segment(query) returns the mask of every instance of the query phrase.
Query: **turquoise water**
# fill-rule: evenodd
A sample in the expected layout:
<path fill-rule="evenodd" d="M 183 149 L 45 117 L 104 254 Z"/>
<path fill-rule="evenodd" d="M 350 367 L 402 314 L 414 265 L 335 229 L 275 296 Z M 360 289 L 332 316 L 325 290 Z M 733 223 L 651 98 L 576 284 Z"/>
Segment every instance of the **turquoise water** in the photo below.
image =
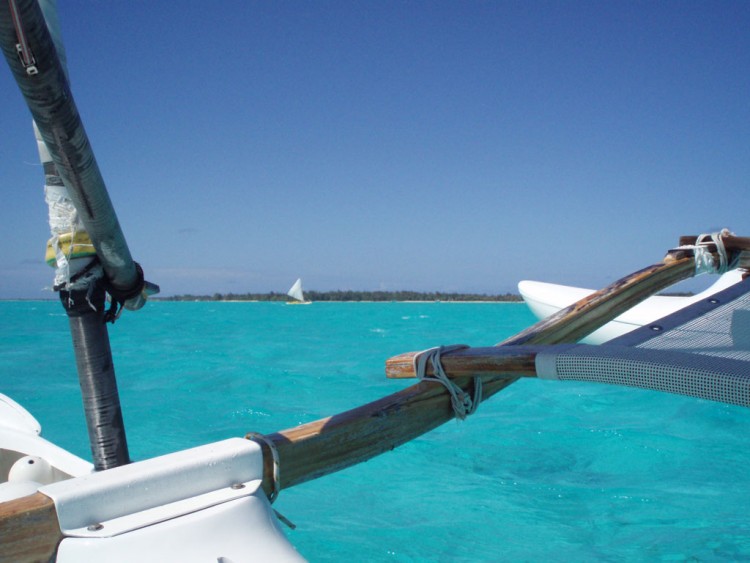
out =
<path fill-rule="evenodd" d="M 333 475 L 282 492 L 275 507 L 298 526 L 288 537 L 312 561 L 720 561 L 750 559 L 750 486 L 749 410 L 682 397 L 599 385 L 522 380 L 491 399 L 465 422 L 452 422 L 388 454 Z M 492 345 L 534 321 L 521 304 L 391 303 L 322 303 L 293 307 L 270 303 L 154 303 L 137 313 L 126 313 L 110 331 L 132 458 L 140 459 L 254 431 L 268 433 L 340 412 L 398 390 L 409 383 L 387 380 L 383 373 L 385 359 L 398 353 L 444 344 Z M 44 436 L 81 456 L 90 458 L 65 314 L 57 302 L 0 302 L 0 389 L 28 408 L 42 423 Z"/>

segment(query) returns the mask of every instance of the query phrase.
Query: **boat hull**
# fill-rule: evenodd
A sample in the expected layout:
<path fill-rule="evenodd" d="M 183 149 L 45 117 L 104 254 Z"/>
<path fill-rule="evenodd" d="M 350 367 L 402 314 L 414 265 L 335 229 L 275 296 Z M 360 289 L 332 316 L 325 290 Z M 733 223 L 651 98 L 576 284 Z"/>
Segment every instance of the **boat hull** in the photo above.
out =
<path fill-rule="evenodd" d="M 742 280 L 742 271 L 734 270 L 723 275 L 712 285 L 704 291 L 692 296 L 654 296 L 647 299 L 584 338 L 582 342 L 592 344 L 599 344 L 620 336 L 708 297 Z M 524 280 L 518 284 L 519 292 L 529 308 L 538 319 L 543 319 L 592 294 L 596 290 L 543 282 Z"/>

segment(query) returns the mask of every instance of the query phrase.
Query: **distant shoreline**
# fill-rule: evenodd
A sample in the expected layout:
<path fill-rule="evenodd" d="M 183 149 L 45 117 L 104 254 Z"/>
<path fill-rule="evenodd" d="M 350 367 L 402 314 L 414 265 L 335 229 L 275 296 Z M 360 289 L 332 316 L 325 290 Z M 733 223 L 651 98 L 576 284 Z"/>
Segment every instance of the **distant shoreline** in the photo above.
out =
<path fill-rule="evenodd" d="M 520 295 L 510 293 L 494 295 L 463 293 L 397 291 L 333 291 L 329 292 L 307 291 L 305 297 L 308 301 L 317 302 L 417 302 L 426 303 L 439 302 L 462 303 L 518 303 L 523 301 Z M 162 301 L 194 301 L 221 302 L 286 302 L 291 300 L 285 293 L 271 293 L 225 294 L 217 293 L 213 295 L 181 295 L 169 297 L 155 297 L 151 299 Z"/>
<path fill-rule="evenodd" d="M 523 298 L 518 294 L 485 295 L 454 293 L 382 292 L 318 292 L 310 291 L 306 297 L 311 301 L 318 302 L 341 303 L 345 302 L 382 303 L 393 302 L 404 303 L 523 303 Z M 271 302 L 284 303 L 291 300 L 286 294 L 270 292 L 265 294 L 228 294 L 200 295 L 152 296 L 149 301 L 182 302 L 221 302 L 232 303 Z M 0 302 L 49 302 L 60 301 L 55 298 L 32 298 L 0 298 Z M 687 296 L 693 296 L 692 292 L 659 293 L 659 295 L 672 297 Z M 377 294 L 378 298 L 371 298 L 372 294 Z"/>
<path fill-rule="evenodd" d="M 332 303 L 361 303 L 365 304 L 380 303 L 411 303 L 415 304 L 426 303 L 465 304 L 522 304 L 524 300 L 520 300 L 478 300 L 474 301 L 468 300 L 457 300 L 451 301 L 447 300 L 443 301 L 439 300 L 434 301 L 430 300 L 412 300 L 400 301 L 396 300 L 386 301 L 380 301 L 374 300 L 370 301 L 364 300 L 358 300 L 340 301 L 332 300 L 313 302 L 310 303 Z M 230 300 L 224 299 L 220 300 L 204 299 L 195 299 L 191 300 L 187 299 L 161 298 L 150 298 L 149 301 L 176 302 L 196 302 L 219 303 L 272 303 L 285 304 L 285 301 L 255 300 Z"/>
<path fill-rule="evenodd" d="M 520 295 L 509 293 L 492 295 L 484 294 L 449 292 L 382 291 L 339 291 L 330 292 L 310 291 L 306 292 L 305 299 L 314 302 L 352 302 L 375 303 L 395 302 L 404 303 L 432 303 L 436 302 L 455 303 L 520 303 L 524 301 Z M 148 301 L 222 302 L 275 302 L 284 303 L 292 300 L 284 293 L 268 292 L 270 293 L 253 293 L 239 294 L 235 293 L 204 295 L 187 294 L 170 296 L 153 295 Z M 60 301 L 57 297 L 0 298 L 0 301 L 10 302 L 51 301 Z"/>

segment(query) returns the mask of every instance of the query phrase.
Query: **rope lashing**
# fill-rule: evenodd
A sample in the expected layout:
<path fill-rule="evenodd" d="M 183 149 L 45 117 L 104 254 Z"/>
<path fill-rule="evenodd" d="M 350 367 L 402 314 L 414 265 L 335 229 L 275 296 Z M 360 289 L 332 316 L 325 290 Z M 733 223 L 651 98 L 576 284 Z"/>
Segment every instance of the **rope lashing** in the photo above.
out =
<path fill-rule="evenodd" d="M 696 270 L 696 274 L 711 273 L 715 273 L 722 274 L 727 272 L 730 268 L 727 252 L 722 237 L 734 235 L 727 228 L 717 233 L 704 234 L 698 235 L 695 245 L 691 247 L 693 250 Z M 718 265 L 712 253 L 708 251 L 708 245 L 715 244 L 718 257 Z"/>
<path fill-rule="evenodd" d="M 103 278 L 104 286 L 111 299 L 111 305 L 105 316 L 105 322 L 109 322 L 114 323 L 122 313 L 125 303 L 129 300 L 140 295 L 144 290 L 144 286 L 145 282 L 143 269 L 138 262 L 134 262 L 136 273 L 136 280 L 134 285 L 129 289 L 124 291 L 118 289 L 112 285 L 106 277 Z"/>
<path fill-rule="evenodd" d="M 279 494 L 280 488 L 280 468 L 278 451 L 272 441 L 268 439 L 265 435 L 255 432 L 248 432 L 244 438 L 255 442 L 262 446 L 264 444 L 268 447 L 272 455 L 273 471 L 272 475 L 273 483 L 272 482 L 273 488 L 268 498 L 271 504 L 275 501 Z"/>
<path fill-rule="evenodd" d="M 271 493 L 268 497 L 270 503 L 273 504 L 280 492 L 280 467 L 278 451 L 273 442 L 264 435 L 256 432 L 250 432 L 246 434 L 245 439 L 254 441 L 262 446 L 264 444 L 268 447 L 272 455 L 273 471 L 272 480 L 273 489 Z M 278 519 L 286 525 L 292 530 L 296 529 L 296 525 L 282 514 L 274 508 L 274 512 Z"/>
<path fill-rule="evenodd" d="M 482 379 L 478 376 L 474 377 L 474 388 L 473 397 L 450 379 L 446 375 L 440 359 L 442 354 L 469 347 L 465 345 L 452 345 L 450 346 L 441 346 L 425 350 L 417 354 L 413 360 L 414 370 L 417 378 L 422 381 L 433 381 L 442 384 L 450 394 L 452 406 L 457 419 L 463 420 L 469 415 L 474 413 L 482 399 Z M 429 361 L 432 365 L 434 375 L 430 376 L 426 375 L 426 368 Z"/>

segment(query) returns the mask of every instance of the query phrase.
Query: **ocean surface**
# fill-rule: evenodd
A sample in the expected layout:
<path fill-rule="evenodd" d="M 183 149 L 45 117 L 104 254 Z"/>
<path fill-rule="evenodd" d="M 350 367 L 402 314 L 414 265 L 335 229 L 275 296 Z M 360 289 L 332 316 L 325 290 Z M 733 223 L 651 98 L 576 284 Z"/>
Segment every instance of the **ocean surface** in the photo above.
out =
<path fill-rule="evenodd" d="M 359 466 L 283 491 L 274 507 L 298 526 L 287 534 L 301 553 L 311 561 L 722 561 L 750 559 L 750 410 L 706 401 L 604 385 L 526 380 L 519 381 L 489 400 L 464 422 L 452 421 L 417 440 Z M 141 459 L 252 432 L 270 433 L 343 411 L 406 387 L 410 382 L 386 380 L 383 363 L 389 356 L 442 344 L 492 345 L 530 325 L 534 320 L 523 304 L 463 303 L 315 303 L 304 307 L 273 303 L 153 302 L 137 313 L 126 312 L 110 331 L 131 456 Z M 57 301 L 0 302 L 0 390 L 25 406 L 42 424 L 44 437 L 90 460 L 67 319 Z"/>

